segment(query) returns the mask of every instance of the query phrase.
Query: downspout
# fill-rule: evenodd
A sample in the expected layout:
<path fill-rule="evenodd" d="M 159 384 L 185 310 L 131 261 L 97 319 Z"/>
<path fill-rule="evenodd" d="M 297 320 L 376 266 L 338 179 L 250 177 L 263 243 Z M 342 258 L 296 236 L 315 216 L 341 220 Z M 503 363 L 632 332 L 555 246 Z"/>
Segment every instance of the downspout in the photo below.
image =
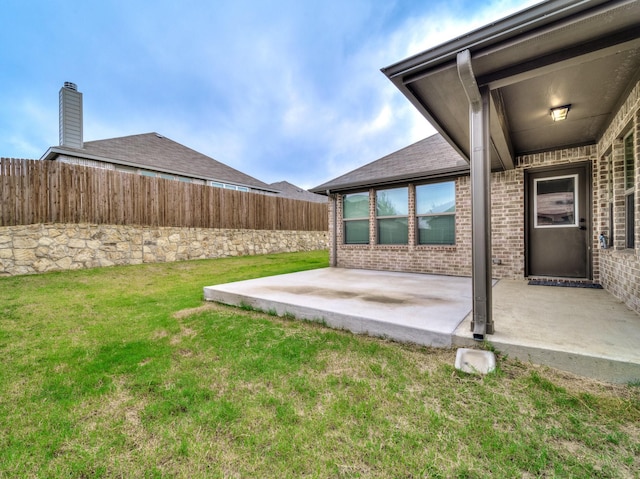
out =
<path fill-rule="evenodd" d="M 471 327 L 474 339 L 483 341 L 485 334 L 494 334 L 494 326 L 492 316 L 492 266 L 491 261 L 490 166 L 489 99 L 489 87 L 478 87 L 472 68 L 470 51 L 466 49 L 458 53 L 457 58 L 458 75 L 469 102 L 471 188 L 472 200 L 472 278 L 473 300 L 473 316 Z"/>
<path fill-rule="evenodd" d="M 326 189 L 326 193 L 333 205 L 332 210 L 332 232 L 330 256 L 330 267 L 337 267 L 337 194 L 331 195 L 330 189 Z"/>

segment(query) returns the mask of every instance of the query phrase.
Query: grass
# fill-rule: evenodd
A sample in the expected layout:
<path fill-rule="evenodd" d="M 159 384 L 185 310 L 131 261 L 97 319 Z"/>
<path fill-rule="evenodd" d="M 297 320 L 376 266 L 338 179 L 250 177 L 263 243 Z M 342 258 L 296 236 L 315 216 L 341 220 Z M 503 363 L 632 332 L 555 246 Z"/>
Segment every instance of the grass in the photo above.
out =
<path fill-rule="evenodd" d="M 640 477 L 640 387 L 616 386 L 581 379 L 556 371 L 502 358 L 496 372 L 484 377 L 461 374 L 452 367 L 456 352 L 399 344 L 328 329 L 320 325 L 248 310 L 202 304 L 202 286 L 327 266 L 326 252 L 315 252 L 99 269 L 0 279 L 0 477 L 187 477 L 407 477 Z"/>

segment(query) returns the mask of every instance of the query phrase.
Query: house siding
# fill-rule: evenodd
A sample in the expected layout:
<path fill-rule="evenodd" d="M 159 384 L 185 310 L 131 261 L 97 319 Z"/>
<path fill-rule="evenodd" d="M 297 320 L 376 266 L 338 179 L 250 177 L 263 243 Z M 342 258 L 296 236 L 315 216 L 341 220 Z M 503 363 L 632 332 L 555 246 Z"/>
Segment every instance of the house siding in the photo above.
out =
<path fill-rule="evenodd" d="M 602 233 L 609 237 L 613 236 L 613 241 L 610 248 L 600 250 L 600 278 L 602 286 L 632 309 L 640 314 L 640 140 L 640 82 L 637 82 L 614 117 L 609 127 L 598 144 L 599 159 L 597 189 L 594 195 L 594 201 L 596 201 L 598 225 Z M 634 134 L 635 178 L 635 249 L 626 249 L 625 238 L 626 233 L 625 214 L 624 159 L 623 139 L 631 130 Z M 612 200 L 609 193 L 608 159 L 609 155 L 612 163 Z M 613 218 L 610 218 L 610 201 L 613 201 Z M 613 231 L 609 228 L 612 223 Z"/>
<path fill-rule="evenodd" d="M 375 206 L 375 189 L 369 190 L 370 210 L 370 242 L 366 245 L 344 245 L 342 221 L 342 195 L 338 195 L 337 239 L 335 265 L 339 267 L 464 276 L 471 276 L 471 251 L 472 241 L 470 176 L 454 178 L 456 185 L 456 244 L 452 246 L 428 246 L 415 244 L 415 216 L 409 215 L 409 245 L 376 245 Z M 595 145 L 517 157 L 517 168 L 508 171 L 491 173 L 491 204 L 493 276 L 498 279 L 519 279 L 525 276 L 525 171 L 534 168 L 548 167 L 572 163 L 591 162 L 595 160 Z M 413 210 L 415 184 L 409 184 L 409 209 Z M 332 199 L 329 215 L 332 227 L 332 209 L 336 203 Z M 594 232 L 593 243 L 597 242 L 597 236 Z M 334 234 L 331 226 L 329 234 Z"/>
<path fill-rule="evenodd" d="M 375 189 L 369 190 L 370 211 L 369 220 L 369 244 L 363 245 L 344 244 L 342 216 L 342 195 L 337 195 L 337 238 L 336 245 L 335 265 L 339 267 L 452 275 L 471 275 L 470 251 L 471 245 L 471 226 L 469 177 L 460 177 L 455 179 L 456 200 L 456 245 L 416 245 L 416 229 L 415 206 L 415 184 L 408 184 L 409 196 L 409 240 L 407 245 L 377 245 L 377 238 L 375 208 Z M 336 202 L 332 200 L 330 210 L 330 219 Z M 329 234 L 333 233 L 332 226 Z"/>
<path fill-rule="evenodd" d="M 624 100 L 598 144 L 517 156 L 514 169 L 491 174 L 491 205 L 493 277 L 500 279 L 521 279 L 525 277 L 526 237 L 525 176 L 529 170 L 575 164 L 589 164 L 591 173 L 591 236 L 589 241 L 591 250 L 591 277 L 632 309 L 640 313 L 640 81 Z M 452 246 L 424 246 L 415 244 L 415 216 L 411 215 L 415 185 L 409 183 L 409 245 L 376 245 L 375 189 L 369 190 L 370 212 L 370 242 L 366 245 L 348 245 L 343 243 L 342 206 L 342 195 L 337 194 L 331 199 L 329 211 L 330 225 L 329 232 L 333 241 L 333 208 L 337 208 L 335 246 L 331 252 L 332 264 L 341 267 L 466 276 L 471 276 L 471 201 L 469 176 L 461 176 L 454 179 L 456 186 L 456 244 Z M 630 131 L 634 131 L 635 175 L 635 249 L 626 249 L 625 238 L 624 138 Z M 613 243 L 610 248 L 602 249 L 598 238 L 602 232 L 609 239 L 613 234 Z M 610 218 L 610 202 L 613 202 L 613 218 Z M 610 194 L 609 177 L 612 171 L 612 190 Z"/>

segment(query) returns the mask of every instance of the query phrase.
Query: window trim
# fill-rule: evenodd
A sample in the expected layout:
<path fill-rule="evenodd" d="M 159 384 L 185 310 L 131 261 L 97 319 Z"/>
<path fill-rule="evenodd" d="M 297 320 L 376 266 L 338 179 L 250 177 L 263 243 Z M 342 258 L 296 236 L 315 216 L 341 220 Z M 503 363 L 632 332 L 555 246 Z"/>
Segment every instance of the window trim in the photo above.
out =
<path fill-rule="evenodd" d="M 577 228 L 580 226 L 579 221 L 580 215 L 578 197 L 579 199 L 579 181 L 578 174 L 574 174 L 570 175 L 564 175 L 552 177 L 538 178 L 534 179 L 534 229 L 555 228 Z M 538 186 L 539 182 L 565 179 L 572 178 L 574 187 L 573 196 L 573 208 L 574 222 L 565 224 L 552 224 L 548 225 L 542 224 L 538 224 Z"/>

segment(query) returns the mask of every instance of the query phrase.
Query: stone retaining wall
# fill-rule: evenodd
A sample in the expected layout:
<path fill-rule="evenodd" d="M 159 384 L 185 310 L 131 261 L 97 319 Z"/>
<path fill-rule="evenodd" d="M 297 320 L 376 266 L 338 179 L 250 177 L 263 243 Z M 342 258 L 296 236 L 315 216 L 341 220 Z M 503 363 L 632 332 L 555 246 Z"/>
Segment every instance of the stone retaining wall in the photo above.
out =
<path fill-rule="evenodd" d="M 243 230 L 103 225 L 87 224 L 39 224 L 35 225 L 0 227 L 0 275 L 4 276 L 117 265 L 178 261 L 183 260 L 318 250 L 328 248 L 328 233 L 324 231 L 315 232 L 297 231 Z"/>

